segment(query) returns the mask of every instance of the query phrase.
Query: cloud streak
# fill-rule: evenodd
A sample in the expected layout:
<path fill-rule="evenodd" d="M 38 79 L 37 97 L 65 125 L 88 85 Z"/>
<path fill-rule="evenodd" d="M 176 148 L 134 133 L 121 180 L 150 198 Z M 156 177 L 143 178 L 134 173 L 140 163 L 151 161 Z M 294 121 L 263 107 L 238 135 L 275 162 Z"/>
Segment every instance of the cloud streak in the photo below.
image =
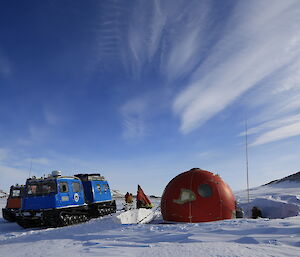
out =
<path fill-rule="evenodd" d="M 147 99 L 140 97 L 142 98 L 138 98 L 132 99 L 130 100 L 121 107 L 121 112 L 123 123 L 124 130 L 123 133 L 123 138 L 128 139 L 140 139 L 144 137 L 147 133 L 146 118 L 146 114 L 148 107 Z"/>
<path fill-rule="evenodd" d="M 256 139 L 251 145 L 252 146 L 259 145 L 276 141 L 284 139 L 295 136 L 300 135 L 300 121 L 274 129 L 265 133 L 264 133 L 258 137 Z"/>
<path fill-rule="evenodd" d="M 255 117 L 250 119 L 254 131 L 261 123 L 274 122 L 269 131 L 281 128 L 287 131 L 278 125 L 283 118 L 294 115 L 299 110 L 300 84 L 300 33 L 298 27 L 300 23 L 300 4 L 298 0 L 279 1 L 241 1 L 233 4 L 225 3 L 221 6 L 213 1 L 150 1 L 142 1 L 134 1 L 130 6 L 118 0 L 107 7 L 110 11 L 108 16 L 101 16 L 101 27 L 99 31 L 99 59 L 121 61 L 124 69 L 137 80 L 143 80 L 148 71 L 156 71 L 156 76 L 164 79 L 167 86 L 171 86 L 172 90 L 173 102 L 171 108 L 180 121 L 180 131 L 185 135 L 200 127 L 227 108 L 232 105 L 243 106 L 243 111 L 256 113 Z M 140 117 L 136 109 L 131 111 L 126 102 L 121 111 L 128 139 L 133 134 L 142 136 L 145 132 L 141 115 L 147 107 L 141 106 Z M 161 84 L 161 88 L 155 87 L 156 92 L 164 90 Z M 260 138 L 259 142 L 270 142 Z"/>
<path fill-rule="evenodd" d="M 295 115 L 287 116 L 280 118 L 276 118 L 272 120 L 269 120 L 256 126 L 250 127 L 246 133 L 253 138 L 252 143 L 251 141 L 250 146 L 256 146 L 284 139 L 295 136 L 300 135 L 300 114 Z M 241 132 L 240 136 L 245 136 L 245 132 Z"/>
<path fill-rule="evenodd" d="M 277 1 L 271 6 L 266 2 L 259 2 L 253 1 L 246 4 L 241 2 L 235 9 L 231 19 L 228 22 L 224 35 L 210 52 L 204 63 L 200 65 L 187 86 L 176 98 L 174 102 L 173 109 L 181 117 L 181 132 L 187 133 L 202 125 L 211 118 L 234 102 L 242 95 L 255 86 L 260 86 L 261 82 L 289 64 L 299 55 L 299 45 L 295 35 L 299 35 L 296 25 L 299 15 L 299 11 L 295 11 L 295 1 L 281 2 Z"/>

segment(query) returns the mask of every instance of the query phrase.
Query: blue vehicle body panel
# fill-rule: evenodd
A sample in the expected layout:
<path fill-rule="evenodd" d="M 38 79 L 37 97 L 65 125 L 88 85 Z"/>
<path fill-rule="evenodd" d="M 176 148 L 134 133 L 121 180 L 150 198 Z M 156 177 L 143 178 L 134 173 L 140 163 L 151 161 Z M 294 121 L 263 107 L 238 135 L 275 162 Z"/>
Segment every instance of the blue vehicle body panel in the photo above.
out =
<path fill-rule="evenodd" d="M 83 189 L 81 181 L 77 179 L 72 179 L 60 178 L 57 180 L 58 188 L 58 192 L 56 196 L 56 208 L 60 208 L 68 206 L 75 206 L 82 205 L 85 203 Z M 66 183 L 67 183 L 68 187 L 68 192 L 62 192 L 60 186 L 59 186 L 61 182 Z M 74 192 L 72 183 L 73 184 L 75 182 L 80 184 L 80 191 L 78 192 Z"/>
<path fill-rule="evenodd" d="M 26 211 L 27 210 L 35 210 L 50 209 L 67 207 L 74 206 L 80 206 L 85 204 L 85 202 L 82 184 L 80 180 L 75 178 L 62 178 L 60 177 L 56 179 L 56 183 L 57 189 L 56 193 L 51 193 L 47 195 L 27 195 L 23 198 L 22 203 L 22 210 Z M 64 184 L 67 190 L 63 191 L 62 192 L 60 184 Z M 77 183 L 77 188 L 77 192 L 75 192 L 73 187 L 73 183 Z M 78 186 L 79 182 L 79 188 Z"/>
<path fill-rule="evenodd" d="M 85 196 L 88 203 L 94 203 L 101 202 L 110 201 L 113 199 L 112 198 L 108 183 L 107 181 L 98 181 L 92 180 L 94 181 L 82 181 L 85 193 Z"/>
<path fill-rule="evenodd" d="M 91 181 L 93 190 L 94 192 L 94 202 L 97 202 L 108 201 L 112 200 L 112 198 L 109 186 L 107 181 Z M 99 187 L 100 184 L 100 189 Z"/>
<path fill-rule="evenodd" d="M 56 198 L 55 194 L 50 194 L 52 195 L 36 196 L 24 197 L 22 200 L 22 210 L 34 210 L 45 209 L 56 208 Z"/>
<path fill-rule="evenodd" d="M 92 189 L 90 181 L 82 181 L 82 183 L 84 190 L 85 199 L 87 203 L 92 203 L 93 201 L 93 189 Z"/>

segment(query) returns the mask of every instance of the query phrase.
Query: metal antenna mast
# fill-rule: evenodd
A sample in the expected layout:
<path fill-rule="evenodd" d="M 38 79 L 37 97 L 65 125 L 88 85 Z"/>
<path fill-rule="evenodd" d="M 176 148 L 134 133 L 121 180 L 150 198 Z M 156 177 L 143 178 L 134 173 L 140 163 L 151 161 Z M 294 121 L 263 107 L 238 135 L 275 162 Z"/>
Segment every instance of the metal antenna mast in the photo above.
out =
<path fill-rule="evenodd" d="M 31 160 L 30 165 L 29 178 L 31 177 L 32 165 L 32 157 Z"/>
<path fill-rule="evenodd" d="M 250 200 L 249 183 L 249 176 L 248 159 L 248 134 L 247 130 L 248 130 L 247 122 L 247 118 L 246 116 L 245 125 L 245 133 L 246 131 L 245 139 L 246 143 L 245 141 L 246 153 L 246 167 L 247 183 L 247 196 L 248 204 L 248 208 L 250 208 Z M 249 209 L 249 213 L 250 215 L 250 211 Z"/>

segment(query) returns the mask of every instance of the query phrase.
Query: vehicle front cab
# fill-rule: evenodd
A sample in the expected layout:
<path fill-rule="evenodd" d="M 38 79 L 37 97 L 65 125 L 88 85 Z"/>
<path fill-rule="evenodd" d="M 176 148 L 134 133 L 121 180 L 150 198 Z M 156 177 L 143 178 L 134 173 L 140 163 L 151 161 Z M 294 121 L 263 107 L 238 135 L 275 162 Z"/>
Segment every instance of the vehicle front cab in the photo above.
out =
<path fill-rule="evenodd" d="M 23 185 L 17 185 L 19 184 L 10 187 L 10 193 L 8 198 L 7 201 L 6 207 L 2 209 L 2 214 L 3 218 L 10 222 L 12 222 L 16 221 L 16 213 L 21 207 L 22 198 L 24 191 L 25 186 Z"/>
<path fill-rule="evenodd" d="M 35 210 L 43 210 L 76 206 L 84 204 L 84 199 L 83 188 L 81 182 L 78 178 L 72 177 L 62 177 L 52 178 L 53 177 L 42 179 L 28 179 L 26 185 L 26 190 L 25 195 L 23 199 L 22 211 Z"/>

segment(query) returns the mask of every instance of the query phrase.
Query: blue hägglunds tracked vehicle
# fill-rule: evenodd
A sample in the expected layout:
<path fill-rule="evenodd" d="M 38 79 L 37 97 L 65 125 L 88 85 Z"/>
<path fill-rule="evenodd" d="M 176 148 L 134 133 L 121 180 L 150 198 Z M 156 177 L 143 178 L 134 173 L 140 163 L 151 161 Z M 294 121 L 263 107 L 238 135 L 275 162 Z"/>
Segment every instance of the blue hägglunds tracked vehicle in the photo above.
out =
<path fill-rule="evenodd" d="M 26 182 L 25 194 L 22 200 L 22 207 L 16 215 L 16 220 L 19 225 L 25 228 L 32 227 L 54 227 L 70 225 L 86 221 L 93 218 L 116 212 L 116 204 L 111 195 L 108 183 L 101 174 L 78 174 L 74 176 L 61 176 L 60 171 L 55 171 L 46 178 L 29 178 Z"/>

